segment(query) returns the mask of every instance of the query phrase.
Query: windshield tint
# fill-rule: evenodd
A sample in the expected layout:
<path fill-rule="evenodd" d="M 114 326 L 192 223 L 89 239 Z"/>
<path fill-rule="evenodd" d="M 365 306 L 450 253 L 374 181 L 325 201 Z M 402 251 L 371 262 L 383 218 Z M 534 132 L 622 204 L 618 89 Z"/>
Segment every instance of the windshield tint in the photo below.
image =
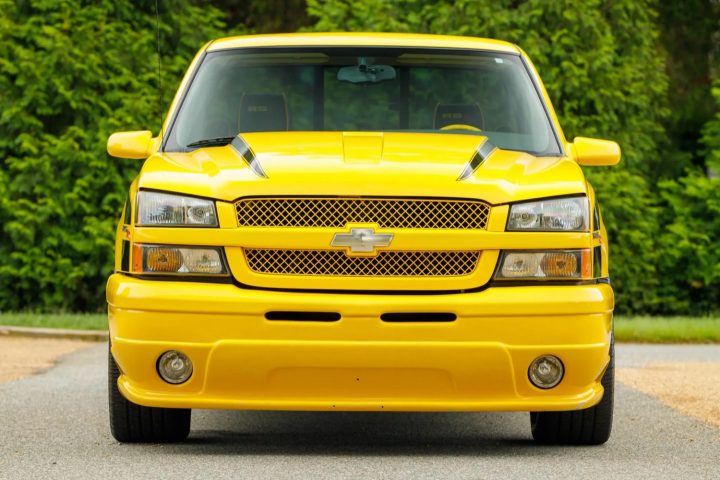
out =
<path fill-rule="evenodd" d="M 165 151 L 186 151 L 202 146 L 217 144 L 240 133 L 266 131 L 400 131 L 448 133 L 487 136 L 494 145 L 505 149 L 525 151 L 541 155 L 559 155 L 560 148 L 542 101 L 522 60 L 516 55 L 474 51 L 365 48 L 304 48 L 283 49 L 268 48 L 222 51 L 207 54 L 200 66 L 168 133 Z"/>

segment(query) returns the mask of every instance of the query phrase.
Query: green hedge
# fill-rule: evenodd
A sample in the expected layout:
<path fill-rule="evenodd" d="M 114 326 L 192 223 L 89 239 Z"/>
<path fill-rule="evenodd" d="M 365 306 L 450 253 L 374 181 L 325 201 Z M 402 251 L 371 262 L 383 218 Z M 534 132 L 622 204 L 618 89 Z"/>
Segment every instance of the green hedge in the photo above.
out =
<path fill-rule="evenodd" d="M 137 162 L 109 158 L 104 150 L 108 135 L 115 130 L 140 129 L 159 130 L 161 113 L 159 106 L 154 2 L 57 0 L 15 1 L 0 1 L 0 209 L 0 311 L 26 309 L 92 311 L 103 307 L 105 281 L 112 268 L 115 225 L 127 196 L 127 188 L 141 165 Z M 222 34 L 221 14 L 213 9 L 200 8 L 183 1 L 173 0 L 172 8 L 164 12 L 162 26 L 165 99 L 167 103 L 194 53 L 206 40 Z"/>
<path fill-rule="evenodd" d="M 695 314 L 720 310 L 719 181 L 694 168 L 677 179 L 678 164 L 687 169 L 687 159 L 675 161 L 678 154 L 664 126 L 670 115 L 665 55 L 660 45 L 654 0 L 561 0 L 550 2 L 543 0 L 394 0 L 307 0 L 307 30 L 378 30 L 488 36 L 516 42 L 528 52 L 543 78 L 569 138 L 579 135 L 612 138 L 621 144 L 624 155 L 621 167 L 586 169 L 597 191 L 611 240 L 611 273 L 620 312 L 637 313 Z M 158 103 L 154 1 L 0 0 L 0 307 L 0 311 L 21 309 L 95 311 L 103 308 L 105 280 L 112 267 L 114 225 L 125 200 L 127 187 L 140 163 L 109 158 L 104 151 L 106 137 L 113 131 L 127 129 L 158 129 L 161 112 Z M 204 41 L 228 33 L 221 11 L 187 0 L 161 2 L 164 107 L 168 103 L 189 61 Z M 720 167 L 720 115 L 703 130 L 709 164 Z M 231 10 L 233 1 L 221 2 Z"/>

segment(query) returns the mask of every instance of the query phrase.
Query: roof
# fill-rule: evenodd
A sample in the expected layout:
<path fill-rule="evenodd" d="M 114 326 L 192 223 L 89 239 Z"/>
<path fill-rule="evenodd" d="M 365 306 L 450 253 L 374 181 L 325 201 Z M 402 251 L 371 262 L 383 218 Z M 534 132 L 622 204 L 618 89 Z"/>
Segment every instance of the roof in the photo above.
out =
<path fill-rule="evenodd" d="M 331 46 L 391 46 L 402 47 L 471 49 L 519 54 L 520 50 L 516 45 L 504 41 L 474 37 L 395 33 L 363 33 L 336 32 L 332 33 L 306 33 L 239 36 L 223 38 L 211 42 L 207 50 L 214 51 L 239 48 L 264 47 Z"/>

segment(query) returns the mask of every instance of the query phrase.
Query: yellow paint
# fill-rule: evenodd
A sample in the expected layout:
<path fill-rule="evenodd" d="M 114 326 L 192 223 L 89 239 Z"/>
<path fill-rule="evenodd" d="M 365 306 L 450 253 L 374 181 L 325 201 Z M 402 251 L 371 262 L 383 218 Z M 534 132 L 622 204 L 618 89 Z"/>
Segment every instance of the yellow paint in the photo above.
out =
<path fill-rule="evenodd" d="M 202 408 L 348 410 L 534 410 L 573 409 L 594 404 L 601 398 L 602 389 L 597 381 L 607 362 L 613 298 L 609 285 L 500 287 L 474 293 L 445 295 L 371 295 L 277 292 L 261 290 L 240 290 L 233 285 L 138 280 L 117 273 L 109 278 L 108 294 L 112 350 L 123 372 L 119 385 L 130 400 L 145 405 Z M 562 383 L 550 392 L 534 388 L 527 379 L 527 365 L 544 352 L 560 356 L 568 370 Z M 195 361 L 192 380 L 182 385 L 166 385 L 155 372 L 157 357 L 168 349 L 180 349 Z M 381 313 L 402 311 L 453 312 L 459 317 L 455 322 L 439 324 L 394 324 L 380 321 Z M 268 310 L 341 312 L 342 318 L 339 322 L 294 322 L 265 320 L 264 315 Z"/>
<path fill-rule="evenodd" d="M 216 40 L 207 47 L 208 52 L 230 49 L 275 46 L 279 47 L 286 46 L 290 47 L 305 46 L 388 46 L 407 47 L 473 49 L 495 51 L 509 53 L 519 53 L 519 48 L 511 43 L 497 40 L 470 37 L 396 33 L 341 33 L 307 33 L 264 35 L 252 35 L 232 37 Z"/>
<path fill-rule="evenodd" d="M 608 284 L 489 286 L 501 249 L 591 249 L 600 245 L 603 259 L 601 276 L 607 277 L 607 234 L 602 223 L 596 232 L 504 232 L 510 202 L 566 195 L 588 195 L 592 210 L 596 198 L 579 165 L 616 164 L 620 151 L 609 143 L 577 138 L 574 145 L 566 141 L 541 81 L 529 62 L 567 155 L 543 158 L 520 152 L 497 150 L 468 178 L 458 182 L 459 175 L 485 137 L 470 135 L 392 132 L 276 132 L 242 134 L 268 178 L 258 176 L 232 146 L 204 148 L 187 153 L 158 152 L 159 139 L 144 131 L 115 134 L 108 143 L 109 154 L 129 158 L 148 158 L 130 189 L 129 218 L 136 217 L 135 195 L 141 188 L 190 194 L 215 199 L 220 228 L 142 227 L 118 225 L 115 270 L 107 285 L 112 351 L 122 371 L 118 387 L 132 401 L 142 405 L 166 407 L 318 410 L 569 410 L 593 406 L 604 393 L 598 380 L 607 365 L 612 326 L 613 292 Z M 386 229 L 374 224 L 347 225 L 343 228 L 294 228 L 238 227 L 233 201 L 249 196 L 438 197 L 482 200 L 492 205 L 486 230 Z M 480 251 L 479 263 L 473 274 L 455 277 L 356 277 L 263 275 L 252 272 L 246 265 L 243 248 L 328 249 L 334 235 L 352 227 L 374 228 L 377 233 L 393 233 L 393 250 Z M 223 246 L 234 284 L 136 279 L 122 272 L 121 241 L 136 243 Z M 525 55 L 517 46 L 504 42 L 473 38 L 396 34 L 299 34 L 228 38 L 208 43 L 194 59 L 191 73 L 206 51 L 255 46 L 312 45 L 392 45 L 491 50 Z M 526 368 L 535 357 L 549 353 L 559 356 L 566 366 L 566 375 L 558 387 L 545 391 L 531 386 Z M 194 374 L 186 384 L 172 386 L 162 381 L 155 371 L 158 356 L 169 349 L 180 349 L 194 361 Z M 447 323 L 388 323 L 379 319 L 383 312 L 444 312 L 457 314 L 457 320 Z M 266 321 L 267 311 L 336 312 L 343 318 L 335 322 Z M 171 118 L 189 82 L 189 73 L 181 84 L 167 118 Z M 407 291 L 469 291 L 471 292 L 417 295 Z M 383 295 L 350 293 L 345 290 L 384 291 Z M 294 288 L 329 291 L 297 292 Z"/>
<path fill-rule="evenodd" d="M 619 146 L 616 142 L 605 140 L 580 137 L 576 137 L 573 142 L 577 163 L 586 166 L 611 166 L 619 163 L 621 156 L 621 151 Z"/>
<path fill-rule="evenodd" d="M 137 159 L 146 159 L 153 151 L 153 144 L 152 133 L 149 131 L 137 131 L 133 132 L 120 132 L 112 134 L 109 138 L 107 144 L 107 152 L 112 156 L 120 158 Z"/>
<path fill-rule="evenodd" d="M 579 166 L 571 157 L 537 157 L 521 152 L 498 150 L 486 160 L 473 176 L 459 183 L 457 178 L 485 136 L 419 133 L 381 133 L 382 146 L 378 135 L 367 137 L 373 161 L 357 162 L 359 136 L 353 136 L 349 148 L 342 132 L 268 132 L 242 134 L 270 179 L 257 176 L 232 146 L 199 149 L 188 153 L 171 152 L 155 153 L 146 161 L 137 187 L 189 193 L 230 202 L 242 196 L 281 195 L 285 196 L 318 194 L 334 196 L 429 196 L 456 198 L 480 198 L 492 204 L 585 192 L 587 183 Z M 345 157 L 345 148 L 350 149 L 350 159 Z"/>

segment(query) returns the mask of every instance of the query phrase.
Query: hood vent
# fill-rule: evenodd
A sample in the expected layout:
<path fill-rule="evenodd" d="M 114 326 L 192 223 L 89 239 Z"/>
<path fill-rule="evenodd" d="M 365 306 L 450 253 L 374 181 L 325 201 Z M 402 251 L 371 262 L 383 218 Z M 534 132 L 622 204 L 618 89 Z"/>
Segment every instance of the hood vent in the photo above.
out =
<path fill-rule="evenodd" d="M 239 155 L 241 155 L 243 159 L 254 173 L 260 177 L 265 178 L 269 178 L 257 160 L 255 154 L 240 134 L 231 143 L 231 145 Z"/>
<path fill-rule="evenodd" d="M 460 181 L 470 177 L 484 161 L 494 153 L 497 149 L 487 138 L 483 143 L 479 145 L 471 160 L 466 165 L 457 180 Z"/>

